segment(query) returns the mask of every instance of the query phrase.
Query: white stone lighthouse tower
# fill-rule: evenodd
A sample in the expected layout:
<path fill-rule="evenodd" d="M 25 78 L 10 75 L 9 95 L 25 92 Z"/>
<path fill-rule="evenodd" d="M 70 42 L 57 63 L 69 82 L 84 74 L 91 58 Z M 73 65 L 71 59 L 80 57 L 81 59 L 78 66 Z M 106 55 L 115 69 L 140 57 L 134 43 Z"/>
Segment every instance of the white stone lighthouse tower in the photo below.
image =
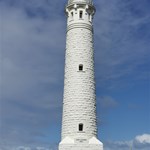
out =
<path fill-rule="evenodd" d="M 93 37 L 93 31 L 92 20 L 95 12 L 95 8 L 93 4 L 92 0 L 68 0 L 68 4 L 66 5 L 67 25 L 66 53 L 65 60 L 65 68 L 64 87 L 63 110 L 62 127 L 62 131 L 61 135 L 62 137 L 61 141 L 59 145 L 59 150 L 103 150 L 103 145 L 97 138 L 97 132 L 96 109 L 96 101 L 95 88 L 94 65 L 94 60 Z"/>

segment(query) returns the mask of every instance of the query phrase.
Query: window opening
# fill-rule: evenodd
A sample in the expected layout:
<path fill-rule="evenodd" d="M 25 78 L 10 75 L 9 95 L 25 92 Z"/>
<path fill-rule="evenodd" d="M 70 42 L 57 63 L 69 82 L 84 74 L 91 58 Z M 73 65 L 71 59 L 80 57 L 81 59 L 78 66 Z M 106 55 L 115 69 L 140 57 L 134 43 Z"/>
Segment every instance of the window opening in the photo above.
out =
<path fill-rule="evenodd" d="M 88 12 L 88 18 L 90 21 L 90 14 Z"/>
<path fill-rule="evenodd" d="M 79 131 L 83 131 L 83 124 L 79 124 Z"/>
<path fill-rule="evenodd" d="M 83 17 L 83 11 L 80 11 L 79 16 L 80 19 L 84 18 Z"/>
<path fill-rule="evenodd" d="M 73 12 L 71 12 L 71 16 L 73 19 Z"/>
<path fill-rule="evenodd" d="M 83 65 L 81 63 L 79 66 L 79 71 L 83 71 Z"/>

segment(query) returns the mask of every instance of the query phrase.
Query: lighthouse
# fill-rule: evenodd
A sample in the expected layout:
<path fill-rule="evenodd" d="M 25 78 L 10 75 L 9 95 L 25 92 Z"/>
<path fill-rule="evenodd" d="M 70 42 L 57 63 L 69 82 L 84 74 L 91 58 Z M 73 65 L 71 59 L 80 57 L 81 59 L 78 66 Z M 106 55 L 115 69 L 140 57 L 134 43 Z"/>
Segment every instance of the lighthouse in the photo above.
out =
<path fill-rule="evenodd" d="M 94 64 L 93 31 L 93 27 L 92 23 L 95 12 L 95 8 L 92 0 L 69 0 L 65 8 L 67 19 L 66 47 L 65 58 L 65 67 L 64 84 L 63 107 L 62 123 L 61 140 L 59 144 L 59 150 L 103 150 L 103 144 L 98 140 L 97 135 L 97 128 L 96 107 L 96 103 L 95 80 Z"/>

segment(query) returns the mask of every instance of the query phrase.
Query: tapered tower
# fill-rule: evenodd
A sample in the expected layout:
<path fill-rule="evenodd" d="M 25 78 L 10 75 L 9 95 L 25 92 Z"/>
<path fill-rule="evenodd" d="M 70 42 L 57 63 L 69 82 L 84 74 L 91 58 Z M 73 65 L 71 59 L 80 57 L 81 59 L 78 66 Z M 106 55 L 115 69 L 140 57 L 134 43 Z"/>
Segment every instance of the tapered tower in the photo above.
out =
<path fill-rule="evenodd" d="M 92 0 L 69 0 L 66 6 L 67 26 L 66 48 L 65 63 L 64 91 L 63 106 L 62 131 L 61 135 L 62 137 L 61 141 L 59 145 L 59 150 L 103 150 L 103 145 L 97 138 L 97 132 L 96 109 L 96 102 L 95 87 L 94 64 L 94 59 L 93 36 L 93 27 L 92 22 L 95 11 L 95 8 L 93 4 Z"/>

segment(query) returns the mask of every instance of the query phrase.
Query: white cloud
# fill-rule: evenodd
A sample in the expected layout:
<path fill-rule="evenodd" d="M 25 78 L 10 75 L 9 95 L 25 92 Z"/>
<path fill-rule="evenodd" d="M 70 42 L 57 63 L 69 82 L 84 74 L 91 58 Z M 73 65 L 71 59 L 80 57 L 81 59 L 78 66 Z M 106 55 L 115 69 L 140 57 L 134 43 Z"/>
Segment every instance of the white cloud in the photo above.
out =
<path fill-rule="evenodd" d="M 140 143 L 149 143 L 150 145 L 150 134 L 145 134 L 137 136 L 136 136 L 135 140 L 139 142 Z"/>
<path fill-rule="evenodd" d="M 15 150 L 31 150 L 31 148 L 29 147 L 20 146 Z"/>
<path fill-rule="evenodd" d="M 31 19 L 25 16 L 25 14 L 22 10 L 18 9 L 13 9 L 10 7 L 6 7 L 3 11 L 3 36 L 1 42 L 3 46 L 2 52 L 3 66 L 2 65 L 3 77 L 3 81 L 4 95 L 8 98 L 16 98 L 16 96 L 19 98 L 25 96 L 29 90 L 37 89 L 38 84 L 47 83 L 56 85 L 60 83 L 59 81 L 62 80 L 62 75 L 60 79 L 59 73 L 60 74 L 62 73 L 63 67 L 59 66 L 63 60 L 63 58 L 59 59 L 59 55 L 63 53 L 62 49 L 63 49 L 64 42 L 63 38 L 57 35 L 58 33 L 54 32 L 56 29 L 59 33 L 63 34 L 62 26 L 63 22 L 56 20 L 52 22 L 50 20 L 46 21 L 42 20 L 41 18 L 37 18 Z M 56 39 L 59 44 L 56 44 Z M 9 9 L 9 11 L 6 10 Z M 55 66 L 52 65 L 55 64 Z"/>
<path fill-rule="evenodd" d="M 130 150 L 131 146 L 131 142 L 129 141 L 107 141 L 109 142 L 105 142 L 104 145 L 104 150 Z"/>
<path fill-rule="evenodd" d="M 0 150 L 57 150 L 57 149 L 56 145 L 55 147 L 53 146 L 49 146 L 49 149 L 48 147 L 44 147 L 36 146 L 38 147 L 34 146 L 30 147 L 31 146 L 16 146 L 10 145 L 12 146 L 5 145 L 1 146 L 3 145 L 0 145 Z"/>
<path fill-rule="evenodd" d="M 104 142 L 104 144 L 105 150 L 130 150 L 132 148 L 134 150 L 134 149 L 145 150 L 149 150 L 150 148 L 150 134 L 142 134 L 144 135 L 139 135 L 134 138 L 133 140 L 129 141 L 110 141 Z"/>
<path fill-rule="evenodd" d="M 54 17 L 52 21 L 48 19 L 44 19 L 38 16 L 33 18 L 29 17 L 23 9 L 22 7 L 16 7 L 3 4 L 4 5 L 0 5 L 1 15 L 1 20 L 0 24 L 1 28 L 0 41 L 0 45 L 3 47 L 0 50 L 0 60 L 1 64 L 0 73 L 0 86 L 2 89 L 0 92 L 4 92 L 0 97 L 1 110 L 0 116 L 2 125 L 1 128 L 2 128 L 0 136 L 1 145 L 11 145 L 8 150 L 17 144 L 22 145 L 25 143 L 31 143 L 34 145 L 40 141 L 39 138 L 45 137 L 46 139 L 50 133 L 52 129 L 48 132 L 44 133 L 40 130 L 46 129 L 52 125 L 60 120 L 61 104 L 63 77 L 63 64 L 64 58 L 60 56 L 62 56 L 64 52 L 65 48 L 65 30 L 63 30 L 64 22 L 60 19 Z M 40 134 L 36 134 L 38 130 Z M 42 142 L 46 143 L 46 140 Z M 54 112 L 57 110 L 57 113 Z"/>
<path fill-rule="evenodd" d="M 98 85 L 98 87 L 106 88 L 110 89 L 118 87 L 119 88 L 123 86 L 132 86 L 132 82 L 125 82 L 125 79 L 129 78 L 136 82 L 144 78 L 147 78 L 146 73 L 147 75 L 147 69 L 144 69 L 140 66 L 148 66 L 149 60 L 149 38 L 148 38 L 150 34 L 148 30 L 150 14 L 141 8 L 139 11 L 143 15 L 139 16 L 131 9 L 134 5 L 138 5 L 131 1 L 125 1 L 117 0 L 113 2 L 110 0 L 102 0 L 97 2 L 96 1 L 97 10 L 95 18 L 95 34 L 96 64 L 96 69 L 97 74 L 96 74 Z M 135 6 L 134 7 L 135 9 L 139 9 Z M 111 85 L 107 84 L 111 82 Z"/>
<path fill-rule="evenodd" d="M 44 148 L 44 147 L 36 147 L 37 150 L 50 150 L 49 148 Z M 51 149 L 51 150 L 53 150 Z"/>
<path fill-rule="evenodd" d="M 133 142 L 133 144 L 136 149 L 140 149 L 141 150 L 143 147 L 143 150 L 149 150 L 150 148 L 150 134 L 142 134 L 144 135 L 140 135 L 136 136 L 136 137 Z"/>

